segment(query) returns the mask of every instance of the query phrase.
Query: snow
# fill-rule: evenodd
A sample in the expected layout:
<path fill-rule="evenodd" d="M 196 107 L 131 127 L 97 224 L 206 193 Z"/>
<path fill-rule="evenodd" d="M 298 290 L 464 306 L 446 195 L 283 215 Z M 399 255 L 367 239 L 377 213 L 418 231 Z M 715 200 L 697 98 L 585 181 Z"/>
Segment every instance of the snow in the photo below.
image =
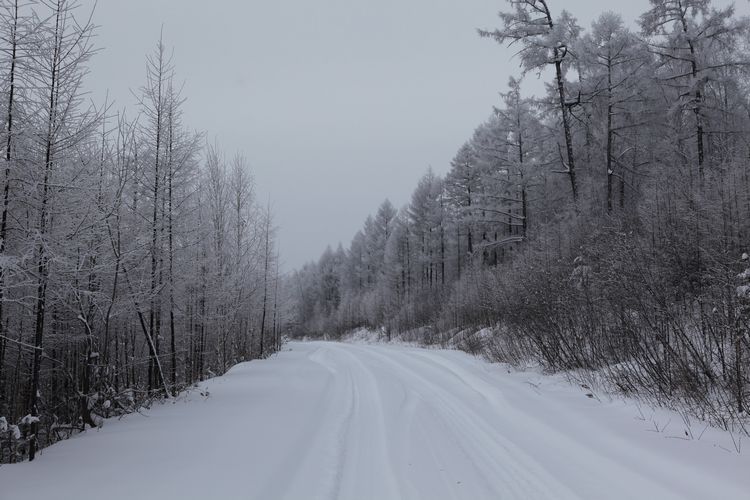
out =
<path fill-rule="evenodd" d="M 271 359 L 239 365 L 223 376 L 201 384 L 196 390 L 146 412 L 107 422 L 104 427 L 50 447 L 35 462 L 0 467 L 0 498 L 153 499 L 336 499 L 352 500 L 429 499 L 703 499 L 747 499 L 750 488 L 750 453 L 736 454 L 731 435 L 714 429 L 687 429 L 679 416 L 667 411 L 641 410 L 633 402 L 607 401 L 558 377 L 514 371 L 503 365 L 491 364 L 457 351 L 425 350 L 403 345 L 372 345 L 313 342 L 288 344 L 283 352 Z"/>
<path fill-rule="evenodd" d="M 21 419 L 20 423 L 23 425 L 30 425 L 36 423 L 40 421 L 39 417 L 28 414 Z"/>
<path fill-rule="evenodd" d="M 366 344 L 376 344 L 382 342 L 382 340 L 386 338 L 386 334 L 382 331 L 365 328 L 359 328 L 345 335 L 343 340 L 347 342 Z"/>

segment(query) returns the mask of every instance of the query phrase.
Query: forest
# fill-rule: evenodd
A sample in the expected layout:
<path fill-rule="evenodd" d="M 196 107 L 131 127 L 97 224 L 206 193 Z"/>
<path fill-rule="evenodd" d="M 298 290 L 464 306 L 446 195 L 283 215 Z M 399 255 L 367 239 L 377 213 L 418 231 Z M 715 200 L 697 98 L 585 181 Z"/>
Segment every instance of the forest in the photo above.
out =
<path fill-rule="evenodd" d="M 171 47 L 154 32 L 154 52 L 144 56 L 143 86 L 133 90 L 139 104 L 133 109 L 117 109 L 114 102 L 95 102 L 87 82 L 90 61 L 97 56 L 95 15 L 75 0 L 8 1 L 0 5 L 0 134 L 2 149 L 0 184 L 0 463 L 33 460 L 39 449 L 89 427 L 98 427 L 103 419 L 133 412 L 209 377 L 219 375 L 238 362 L 265 357 L 279 349 L 280 337 L 278 250 L 270 204 L 260 200 L 249 164 L 242 152 L 228 156 L 206 134 L 188 125 L 183 118 L 184 84 L 175 70 Z"/>
<path fill-rule="evenodd" d="M 708 0 L 653 0 L 632 27 L 616 13 L 606 11 L 586 29 L 556 0 L 508 0 L 495 28 L 478 31 L 480 36 L 513 49 L 521 72 L 502 90 L 501 99 L 456 153 L 445 176 L 428 170 L 414 189 L 410 203 L 400 208 L 385 200 L 346 247 L 332 248 L 289 278 L 294 314 L 290 331 L 297 337 L 336 337 L 358 328 L 378 329 L 387 340 L 398 338 L 428 344 L 453 345 L 516 365 L 537 364 L 549 372 L 564 371 L 598 379 L 611 390 L 682 410 L 724 428 L 746 428 L 750 389 L 750 239 L 750 24 L 730 7 L 718 8 Z M 528 96 L 523 84 L 534 78 L 544 79 L 546 92 Z"/>

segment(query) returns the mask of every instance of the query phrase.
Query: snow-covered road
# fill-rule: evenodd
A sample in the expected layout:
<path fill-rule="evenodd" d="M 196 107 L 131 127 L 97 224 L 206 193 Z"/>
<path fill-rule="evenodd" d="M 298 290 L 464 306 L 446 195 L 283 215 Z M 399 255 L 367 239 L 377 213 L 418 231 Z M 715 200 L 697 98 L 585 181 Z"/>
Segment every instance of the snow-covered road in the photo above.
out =
<path fill-rule="evenodd" d="M 500 365 L 490 365 L 460 352 L 427 350 L 401 346 L 363 345 L 312 342 L 290 344 L 274 359 L 237 366 L 225 376 L 206 382 L 199 390 L 140 415 L 133 415 L 49 448 L 35 463 L 0 467 L 0 500 L 108 500 L 341 499 L 352 500 L 429 499 L 685 499 L 750 499 L 750 457 L 723 449 L 727 435 L 709 429 L 700 440 L 684 440 L 685 427 L 679 418 L 665 411 L 642 419 L 634 406 L 618 402 L 600 402 L 552 377 L 510 372 Z"/>

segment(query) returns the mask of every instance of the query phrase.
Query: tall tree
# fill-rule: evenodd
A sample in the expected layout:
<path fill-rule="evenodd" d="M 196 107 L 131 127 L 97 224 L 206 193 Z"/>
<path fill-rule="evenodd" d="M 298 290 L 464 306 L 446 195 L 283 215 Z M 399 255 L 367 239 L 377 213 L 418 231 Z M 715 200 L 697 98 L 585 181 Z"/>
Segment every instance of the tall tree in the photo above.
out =
<path fill-rule="evenodd" d="M 612 213 L 614 202 L 613 181 L 618 176 L 620 180 L 620 207 L 624 206 L 624 193 L 625 179 L 630 168 L 625 163 L 624 156 L 630 151 L 634 151 L 635 144 L 629 131 L 639 125 L 639 120 L 632 120 L 633 115 L 637 115 L 637 111 L 649 98 L 649 91 L 643 88 L 643 82 L 647 81 L 647 70 L 652 67 L 646 48 L 625 26 L 620 15 L 609 12 L 603 14 L 593 22 L 591 31 L 582 40 L 580 46 L 583 87 L 582 91 L 595 108 L 599 108 L 604 124 L 600 129 L 605 130 L 604 144 L 606 159 L 605 163 L 606 185 L 605 196 L 607 213 Z"/>
<path fill-rule="evenodd" d="M 31 432 L 29 459 L 34 460 L 37 445 L 36 434 L 38 428 L 40 377 L 44 340 L 47 299 L 51 256 L 49 252 L 52 245 L 48 241 L 52 228 L 51 212 L 55 191 L 56 175 L 65 161 L 70 161 L 70 156 L 96 125 L 97 117 L 81 107 L 83 93 L 82 80 L 86 72 L 86 65 L 93 53 L 92 39 L 94 27 L 89 18 L 83 22 L 75 18 L 75 11 L 78 5 L 74 0 L 58 0 L 49 5 L 51 12 L 50 21 L 39 30 L 37 42 L 39 51 L 35 54 L 32 75 L 40 101 L 44 103 L 38 116 L 35 150 L 35 162 L 41 182 L 35 199 L 38 205 L 36 231 L 36 288 L 34 304 L 34 355 L 28 405 L 29 413 L 34 419 Z"/>
<path fill-rule="evenodd" d="M 570 48 L 580 31 L 576 21 L 567 11 L 563 11 L 558 19 L 554 20 L 547 0 L 507 0 L 513 10 L 509 12 L 501 12 L 499 15 L 503 23 L 503 27 L 492 31 L 480 30 L 480 36 L 492 38 L 501 44 L 520 44 L 521 48 L 519 52 L 524 73 L 532 71 L 539 71 L 547 65 L 553 65 L 555 72 L 555 80 L 559 111 L 563 129 L 566 155 L 563 164 L 563 171 L 569 178 L 573 200 L 577 203 L 578 187 L 572 123 L 569 109 L 576 103 L 569 101 L 566 91 L 566 82 L 565 75 L 570 59 Z"/>
<path fill-rule="evenodd" d="M 159 265 L 162 261 L 163 243 L 160 237 L 161 219 L 161 208 L 164 197 L 163 191 L 165 135 L 168 114 L 167 103 L 167 93 L 169 84 L 173 76 L 173 66 L 161 36 L 153 53 L 147 59 L 147 84 L 141 89 L 140 108 L 146 119 L 146 123 L 143 132 L 144 138 L 149 144 L 145 157 L 151 163 L 150 178 L 145 178 L 151 199 L 150 226 L 151 239 L 150 250 L 148 335 L 151 339 L 150 343 L 151 355 L 149 378 L 149 387 L 153 392 L 159 383 L 169 394 L 161 363 L 160 354 L 161 306 L 160 271 Z"/>
<path fill-rule="evenodd" d="M 650 0 L 651 8 L 641 16 L 641 26 L 644 34 L 650 38 L 649 42 L 654 54 L 659 57 L 666 72 L 663 78 L 666 85 L 678 89 L 679 109 L 691 112 L 694 119 L 695 160 L 700 179 L 703 179 L 706 160 L 706 116 L 705 87 L 713 72 L 724 68 L 748 65 L 746 60 L 722 49 L 737 47 L 741 38 L 748 30 L 748 20 L 734 18 L 734 7 L 730 6 L 719 10 L 711 8 L 711 0 Z M 729 56 L 716 59 L 716 55 Z"/>

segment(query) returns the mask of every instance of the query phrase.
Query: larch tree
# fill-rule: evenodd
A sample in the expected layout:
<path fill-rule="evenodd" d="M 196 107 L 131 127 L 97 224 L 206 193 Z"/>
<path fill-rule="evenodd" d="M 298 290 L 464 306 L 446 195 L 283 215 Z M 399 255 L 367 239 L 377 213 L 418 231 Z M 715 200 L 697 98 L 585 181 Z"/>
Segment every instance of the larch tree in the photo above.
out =
<path fill-rule="evenodd" d="M 465 253 L 471 256 L 474 252 L 474 223 L 481 186 L 481 172 L 478 167 L 476 153 L 472 144 L 467 142 L 458 151 L 451 164 L 451 169 L 445 178 L 446 192 L 453 205 L 458 208 L 460 220 L 457 230 L 458 266 L 462 265 L 460 234 L 462 227 L 466 238 Z"/>
<path fill-rule="evenodd" d="M 257 336 L 263 314 L 273 323 L 274 340 L 263 347 L 264 356 L 278 349 L 278 336 L 289 317 L 285 304 L 278 304 L 285 291 L 275 259 L 279 252 L 275 238 L 263 239 L 263 222 L 271 216 L 254 204 L 252 177 L 244 161 L 227 177 L 219 150 L 206 150 L 202 132 L 191 131 L 182 121 L 183 86 L 178 84 L 163 40 L 147 60 L 146 83 L 139 93 L 137 120 L 129 119 L 125 110 L 114 114 L 108 98 L 99 109 L 92 103 L 86 81 L 89 60 L 95 52 L 93 19 L 72 0 L 4 2 L 0 11 L 0 124 L 3 148 L 0 229 L 0 417 L 11 424 L 0 432 L 0 464 L 35 457 L 38 449 L 113 417 L 132 412 L 156 399 L 174 394 L 194 382 L 225 371 L 235 363 L 258 357 Z M 266 262 L 268 283 L 265 309 L 258 291 Z M 209 160 L 220 158 L 218 171 Z"/>
<path fill-rule="evenodd" d="M 748 20 L 735 18 L 733 5 L 718 10 L 711 7 L 711 0 L 650 0 L 651 8 L 640 17 L 642 31 L 649 39 L 649 44 L 653 52 L 661 61 L 664 72 L 661 76 L 664 85 L 677 91 L 677 110 L 690 112 L 693 116 L 695 150 L 693 155 L 699 178 L 703 180 L 706 161 L 706 86 L 715 71 L 729 67 L 745 66 L 750 63 L 746 58 L 739 57 L 730 50 L 737 46 L 740 39 L 748 30 Z M 725 56 L 716 59 L 716 55 Z"/>
<path fill-rule="evenodd" d="M 162 221 L 162 203 L 165 197 L 164 188 L 165 167 L 164 162 L 166 145 L 165 134 L 168 121 L 168 89 L 173 76 L 173 65 L 162 38 L 160 38 L 153 54 L 147 58 L 146 85 L 141 89 L 140 108 L 144 116 L 143 131 L 144 140 L 148 145 L 142 156 L 149 168 L 144 165 L 143 172 L 144 191 L 150 198 L 149 218 L 150 234 L 149 261 L 150 259 L 148 301 L 149 305 L 147 330 L 143 330 L 148 340 L 150 354 L 149 387 L 153 391 L 160 387 L 166 394 L 170 393 L 160 357 L 160 347 L 162 312 L 161 269 L 160 263 L 163 263 L 163 245 L 161 229 Z"/>
<path fill-rule="evenodd" d="M 548 65 L 553 65 L 555 72 L 555 83 L 558 111 L 560 115 L 564 134 L 565 152 L 562 171 L 569 179 L 573 201 L 577 202 L 578 186 L 572 122 L 569 109 L 578 102 L 570 100 L 566 90 L 566 73 L 571 57 L 571 48 L 580 31 L 575 19 L 566 11 L 562 11 L 560 18 L 554 19 L 547 0 L 507 0 L 511 5 L 511 11 L 498 14 L 503 22 L 503 27 L 490 31 L 480 29 L 480 36 L 492 38 L 500 44 L 521 45 L 518 52 L 524 73 L 534 71 L 540 72 Z"/>
<path fill-rule="evenodd" d="M 77 2 L 68 0 L 57 0 L 46 5 L 50 10 L 50 20 L 38 30 L 36 43 L 38 51 L 33 56 L 33 68 L 30 73 L 41 106 L 35 124 L 36 132 L 33 146 L 34 164 L 40 182 L 34 196 L 36 207 L 35 247 L 36 281 L 34 304 L 34 352 L 31 383 L 29 389 L 28 407 L 32 420 L 29 459 L 34 460 L 37 445 L 36 432 L 38 427 L 40 387 L 40 373 L 44 347 L 45 321 L 47 317 L 47 295 L 52 257 L 51 252 L 55 245 L 50 239 L 54 228 L 53 212 L 56 207 L 56 195 L 60 181 L 59 174 L 68 162 L 75 161 L 72 156 L 98 122 L 98 116 L 82 106 L 83 96 L 82 80 L 86 72 L 86 65 L 94 51 L 92 41 L 94 26 L 89 18 L 82 21 L 76 19 Z"/>
<path fill-rule="evenodd" d="M 19 1 L 4 3 L 0 12 L 0 30 L 7 67 L 4 68 L 6 86 L 2 95 L 6 97 L 4 115 L 4 160 L 2 192 L 2 207 L 0 215 L 0 400 L 6 401 L 3 382 L 5 353 L 9 332 L 5 327 L 6 323 L 6 284 L 14 266 L 10 257 L 7 253 L 9 234 L 8 226 L 13 182 L 17 177 L 18 159 L 16 141 L 19 127 L 15 127 L 23 108 L 21 104 L 25 93 L 23 64 L 28 57 L 30 48 L 27 43 L 35 32 L 36 23 L 20 11 Z M 0 412 L 4 411 L 2 405 L 0 405 Z"/>
<path fill-rule="evenodd" d="M 605 203 L 607 212 L 612 213 L 614 205 L 614 179 L 619 177 L 619 207 L 624 208 L 624 193 L 627 175 L 632 172 L 633 166 L 627 164 L 626 156 L 630 153 L 635 154 L 636 147 L 631 130 L 643 123 L 638 119 L 633 119 L 640 104 L 647 103 L 650 93 L 642 86 L 647 79 L 647 71 L 653 68 L 648 52 L 641 41 L 625 27 L 621 17 L 608 11 L 595 20 L 590 33 L 583 37 L 579 46 L 581 54 L 582 92 L 598 113 L 604 125 L 596 128 L 605 131 L 603 139 L 597 137 L 605 146 L 605 172 L 606 176 Z"/>
<path fill-rule="evenodd" d="M 747 430 L 747 402 L 750 394 L 747 262 L 750 209 L 750 175 L 747 168 L 750 139 L 750 103 L 748 99 L 747 20 L 736 15 L 731 7 L 715 9 L 709 0 L 653 0 L 641 19 L 642 37 L 633 34 L 616 14 L 603 13 L 584 34 L 570 14 L 553 17 L 546 0 L 510 0 L 511 12 L 501 13 L 503 28 L 481 34 L 518 49 L 523 73 L 553 71 L 553 78 L 543 95 L 524 97 L 521 81 L 513 78 L 490 118 L 478 126 L 450 163 L 444 180 L 430 172 L 419 181 L 408 205 L 395 220 L 380 264 L 376 218 L 368 218 L 349 246 L 342 263 L 332 257 L 310 264 L 288 280 L 295 316 L 292 332 L 297 335 L 342 335 L 356 328 L 371 328 L 393 337 L 455 346 L 505 362 L 541 364 L 545 369 L 594 373 L 626 394 L 639 393 L 660 404 L 676 405 L 715 424 Z M 336 275 L 336 265 L 341 276 L 339 306 L 325 301 L 327 285 L 320 277 Z M 569 191 L 573 192 L 574 211 L 565 209 Z"/>

